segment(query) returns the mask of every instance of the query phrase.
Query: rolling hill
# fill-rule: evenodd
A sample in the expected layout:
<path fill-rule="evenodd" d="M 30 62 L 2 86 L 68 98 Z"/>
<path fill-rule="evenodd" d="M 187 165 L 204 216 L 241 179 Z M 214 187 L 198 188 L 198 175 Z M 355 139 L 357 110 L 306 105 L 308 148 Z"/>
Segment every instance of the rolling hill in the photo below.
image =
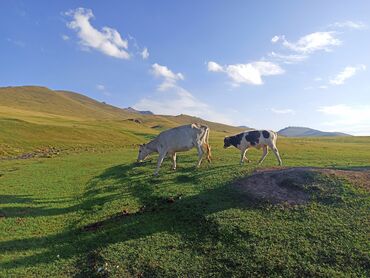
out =
<path fill-rule="evenodd" d="M 186 115 L 171 116 L 150 114 L 150 111 L 138 111 L 130 109 L 122 109 L 90 98 L 84 95 L 73 92 L 58 90 L 52 90 L 45 87 L 31 86 L 23 86 L 21 87 L 6 87 L 0 88 L 0 156 L 16 155 L 42 147 L 49 146 L 58 146 L 64 148 L 90 146 L 125 146 L 145 142 L 163 130 L 183 124 L 198 122 L 208 125 L 214 133 L 222 135 L 240 132 L 240 128 L 217 123 Z"/>
<path fill-rule="evenodd" d="M 278 131 L 278 134 L 287 137 L 325 137 L 330 136 L 328 137 L 339 136 L 351 136 L 353 135 L 337 132 L 325 132 L 305 127 L 287 127 Z"/>
<path fill-rule="evenodd" d="M 77 120 L 122 120 L 139 119 L 143 124 L 149 127 L 153 125 L 159 125 L 165 128 L 187 123 L 198 122 L 206 124 L 210 126 L 210 128 L 218 131 L 235 132 L 240 130 L 239 128 L 218 123 L 207 121 L 200 118 L 184 115 L 173 116 L 161 115 L 155 115 L 149 111 L 138 111 L 132 108 L 127 108 L 123 109 L 104 103 L 100 102 L 78 93 L 68 91 L 56 90 L 52 90 L 45 87 L 33 86 L 23 86 L 19 87 L 6 87 L 0 88 L 0 117 L 10 117 L 26 119 L 32 122 L 33 118 L 47 117 Z"/>

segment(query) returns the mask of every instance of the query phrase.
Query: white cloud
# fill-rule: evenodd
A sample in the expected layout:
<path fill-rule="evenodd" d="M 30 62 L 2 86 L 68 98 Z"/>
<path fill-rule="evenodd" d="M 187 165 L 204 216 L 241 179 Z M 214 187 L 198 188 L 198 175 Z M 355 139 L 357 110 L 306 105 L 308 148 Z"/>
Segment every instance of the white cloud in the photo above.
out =
<path fill-rule="evenodd" d="M 341 85 L 345 83 L 345 81 L 353 76 L 359 71 L 367 70 L 365 65 L 359 65 L 357 66 L 348 66 L 343 69 L 339 74 L 329 81 L 330 84 L 333 85 Z"/>
<path fill-rule="evenodd" d="M 65 41 L 69 40 L 71 38 L 67 35 L 63 34 L 62 36 L 61 34 L 61 38 Z"/>
<path fill-rule="evenodd" d="M 272 44 L 273 43 L 275 43 L 279 41 L 280 37 L 276 35 L 271 39 Z"/>
<path fill-rule="evenodd" d="M 322 85 L 318 87 L 321 89 L 327 89 L 329 87 L 326 85 Z"/>
<path fill-rule="evenodd" d="M 318 82 L 323 80 L 322 79 L 321 77 L 317 77 L 313 79 L 315 80 L 314 81 Z"/>
<path fill-rule="evenodd" d="M 100 84 L 98 86 L 97 84 L 97 89 L 100 90 L 105 90 L 105 86 Z"/>
<path fill-rule="evenodd" d="M 185 114 L 198 117 L 209 120 L 229 124 L 233 123 L 228 117 L 220 113 L 216 112 L 207 104 L 194 97 L 191 93 L 184 89 L 178 86 L 174 86 L 169 93 L 164 94 L 158 91 L 155 96 L 151 98 L 145 98 L 141 99 L 138 103 L 134 105 L 134 108 L 140 110 L 149 110 L 157 114 L 176 115 L 181 114 Z"/>
<path fill-rule="evenodd" d="M 96 87 L 103 95 L 107 96 L 111 96 L 111 93 L 107 91 L 106 87 L 104 85 L 100 84 L 99 83 Z"/>
<path fill-rule="evenodd" d="M 315 32 L 302 37 L 296 42 L 290 42 L 286 40 L 285 36 L 279 36 L 275 41 L 282 41 L 282 45 L 288 49 L 302 54 L 309 54 L 320 50 L 331 51 L 332 47 L 341 45 L 341 41 L 336 38 L 336 32 Z"/>
<path fill-rule="evenodd" d="M 356 29 L 360 30 L 363 29 L 367 29 L 368 27 L 365 23 L 357 21 L 357 22 L 352 21 L 348 20 L 346 21 L 340 22 L 336 22 L 333 24 L 329 25 L 329 27 L 346 28 L 352 29 Z"/>
<path fill-rule="evenodd" d="M 319 107 L 318 111 L 333 119 L 331 121 L 327 121 L 322 124 L 326 126 L 333 127 L 333 130 L 342 130 L 349 133 L 357 135 L 370 135 L 370 105 L 355 106 L 351 106 L 343 104 L 336 105 Z"/>
<path fill-rule="evenodd" d="M 95 49 L 109 56 L 121 59 L 128 59 L 131 57 L 127 51 L 128 47 L 128 41 L 123 39 L 118 31 L 112 28 L 108 27 L 103 27 L 101 31 L 97 30 L 91 25 L 90 21 L 94 16 L 91 9 L 78 8 L 65 13 L 69 16 L 73 17 L 73 20 L 67 24 L 68 28 L 75 30 L 80 40 L 80 44 L 85 48 L 90 49 Z"/>
<path fill-rule="evenodd" d="M 279 109 L 271 108 L 271 110 L 273 113 L 280 114 L 295 114 L 295 111 L 291 109 Z"/>
<path fill-rule="evenodd" d="M 152 65 L 152 71 L 151 71 L 154 76 L 163 78 L 165 80 L 159 85 L 158 89 L 161 91 L 164 91 L 175 86 L 177 81 L 180 80 L 184 80 L 184 75 L 181 73 L 175 73 L 171 71 L 168 67 L 160 65 L 156 63 Z"/>
<path fill-rule="evenodd" d="M 23 41 L 15 40 L 11 38 L 7 38 L 6 40 L 10 43 L 11 43 L 19 47 L 25 47 L 26 45 Z"/>
<path fill-rule="evenodd" d="M 149 56 L 149 52 L 147 48 L 145 47 L 141 53 L 140 53 L 142 57 L 144 60 L 148 58 Z"/>
<path fill-rule="evenodd" d="M 188 91 L 177 84 L 177 80 L 183 80 L 184 78 L 183 74 L 172 72 L 168 67 L 157 64 L 152 64 L 152 73 L 156 76 L 164 79 L 164 81 L 159 85 L 158 90 L 153 97 L 146 97 L 140 100 L 133 107 L 139 110 L 149 110 L 157 114 L 177 115 L 181 113 L 203 118 L 209 120 L 220 122 L 227 124 L 232 124 L 232 121 L 226 116 L 220 113 L 216 112 L 207 104 L 198 99 Z M 162 92 L 166 90 L 166 94 Z"/>
<path fill-rule="evenodd" d="M 215 72 L 221 72 L 223 71 L 223 67 L 215 62 L 211 61 L 209 62 L 208 63 L 208 71 Z"/>
<path fill-rule="evenodd" d="M 273 52 L 272 52 L 268 54 L 269 57 L 283 63 L 288 64 L 292 64 L 304 61 L 305 60 L 309 57 L 308 56 L 303 54 L 290 54 L 286 55 Z"/>
<path fill-rule="evenodd" d="M 250 84 L 255 85 L 262 85 L 263 83 L 262 76 L 276 75 L 283 74 L 284 70 L 278 65 L 274 63 L 265 61 L 258 61 L 250 63 L 244 64 L 237 64 L 227 65 L 223 67 L 216 63 L 212 61 L 208 63 L 208 70 L 215 72 L 225 72 L 232 80 L 234 86 L 237 86 L 242 83 Z"/>

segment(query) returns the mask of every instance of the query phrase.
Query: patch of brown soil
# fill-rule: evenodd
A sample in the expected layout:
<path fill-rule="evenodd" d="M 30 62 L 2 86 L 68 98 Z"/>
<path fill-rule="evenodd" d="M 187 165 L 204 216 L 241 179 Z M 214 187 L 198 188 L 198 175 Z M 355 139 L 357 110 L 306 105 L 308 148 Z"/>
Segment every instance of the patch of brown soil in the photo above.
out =
<path fill-rule="evenodd" d="M 287 168 L 281 169 L 274 169 L 260 170 L 248 177 L 242 179 L 234 183 L 234 186 L 241 191 L 255 198 L 270 202 L 274 204 L 281 203 L 287 203 L 292 205 L 297 204 L 303 204 L 308 202 L 310 197 L 308 193 L 303 191 L 302 185 L 310 181 L 310 176 L 307 169 L 303 168 Z"/>
<path fill-rule="evenodd" d="M 353 185 L 363 188 L 366 190 L 370 191 L 370 168 L 364 168 L 353 170 L 341 170 L 309 167 L 281 168 L 277 168 L 273 167 L 271 168 L 259 169 L 252 175 L 235 182 L 232 186 L 254 198 L 270 202 L 274 204 L 281 203 L 286 203 L 292 205 L 306 204 L 310 199 L 310 194 L 304 190 L 305 185 L 312 184 L 315 180 L 315 173 L 318 173 L 346 179 Z"/>
<path fill-rule="evenodd" d="M 51 158 L 60 154 L 61 150 L 55 147 L 45 147 L 43 148 L 39 148 L 32 152 L 20 154 L 20 155 L 10 157 L 0 158 L 0 160 L 13 160 L 22 159 L 41 158 Z"/>

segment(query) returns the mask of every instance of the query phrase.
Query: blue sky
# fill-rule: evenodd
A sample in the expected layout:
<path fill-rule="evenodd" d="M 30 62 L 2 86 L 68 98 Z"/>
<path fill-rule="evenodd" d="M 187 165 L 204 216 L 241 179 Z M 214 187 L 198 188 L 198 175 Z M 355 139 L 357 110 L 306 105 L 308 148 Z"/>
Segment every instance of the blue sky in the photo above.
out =
<path fill-rule="evenodd" d="M 323 130 L 347 132 L 358 135 L 370 135 L 370 38 L 370 1 L 148 1 L 50 1 L 0 1 L 0 86 L 39 85 L 51 88 L 75 91 L 120 107 L 129 106 L 162 114 L 190 114 L 210 120 L 239 125 L 277 130 L 287 126 L 306 126 Z"/>

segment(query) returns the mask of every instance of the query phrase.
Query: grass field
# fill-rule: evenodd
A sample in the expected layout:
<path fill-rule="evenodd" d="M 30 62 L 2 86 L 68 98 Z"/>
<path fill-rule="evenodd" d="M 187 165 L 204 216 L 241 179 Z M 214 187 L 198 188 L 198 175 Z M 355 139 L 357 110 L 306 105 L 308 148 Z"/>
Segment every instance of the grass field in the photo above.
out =
<path fill-rule="evenodd" d="M 277 164 L 273 153 L 269 154 L 262 167 L 257 168 L 256 164 L 262 151 L 251 150 L 247 155 L 254 163 L 239 166 L 239 150 L 231 149 L 223 150 L 223 136 L 238 132 L 240 129 L 187 116 L 151 116 L 136 114 L 98 102 L 78 94 L 60 91 L 52 91 L 42 87 L 10 87 L 0 89 L 0 277 L 251 277 L 370 277 L 369 213 L 370 199 L 369 190 L 370 152 L 370 137 L 278 138 L 278 145 L 285 167 L 304 166 L 350 170 L 351 176 L 332 175 L 325 172 L 308 172 L 300 183 L 287 178 L 279 186 L 288 192 L 300 191 L 309 201 L 299 204 L 273 201 L 242 190 L 234 183 Z M 147 141 L 163 129 L 200 120 L 211 127 L 212 164 L 203 163 L 199 170 L 194 167 L 197 159 L 195 151 L 178 154 L 178 170 L 170 171 L 170 161 L 165 160 L 158 177 L 153 176 L 156 156 L 146 163 L 136 164 L 137 144 Z"/>
<path fill-rule="evenodd" d="M 344 179 L 329 177 L 324 175 L 315 177 L 315 185 L 305 185 L 307 190 L 312 192 L 312 199 L 308 204 L 288 206 L 283 204 L 274 205 L 239 192 L 231 185 L 233 181 L 251 173 L 255 170 L 260 151 L 250 151 L 249 156 L 255 163 L 239 166 L 239 151 L 222 149 L 222 136 L 213 136 L 211 140 L 214 159 L 211 165 L 204 163 L 200 169 L 195 169 L 196 156 L 194 151 L 178 155 L 178 171 L 170 171 L 170 162 L 166 160 L 158 177 L 152 176 L 155 166 L 155 161 L 138 165 L 134 163 L 137 153 L 136 149 L 116 147 L 115 149 L 64 153 L 52 158 L 2 161 L 0 171 L 0 239 L 0 277 L 109 277 L 147 277 L 254 276 L 285 277 L 304 276 L 327 277 L 369 277 L 369 193 Z M 346 168 L 370 166 L 370 138 L 293 139 L 281 138 L 278 143 L 284 164 L 288 166 L 313 166 Z M 270 153 L 263 166 L 269 167 L 276 164 L 274 156 Z"/>

